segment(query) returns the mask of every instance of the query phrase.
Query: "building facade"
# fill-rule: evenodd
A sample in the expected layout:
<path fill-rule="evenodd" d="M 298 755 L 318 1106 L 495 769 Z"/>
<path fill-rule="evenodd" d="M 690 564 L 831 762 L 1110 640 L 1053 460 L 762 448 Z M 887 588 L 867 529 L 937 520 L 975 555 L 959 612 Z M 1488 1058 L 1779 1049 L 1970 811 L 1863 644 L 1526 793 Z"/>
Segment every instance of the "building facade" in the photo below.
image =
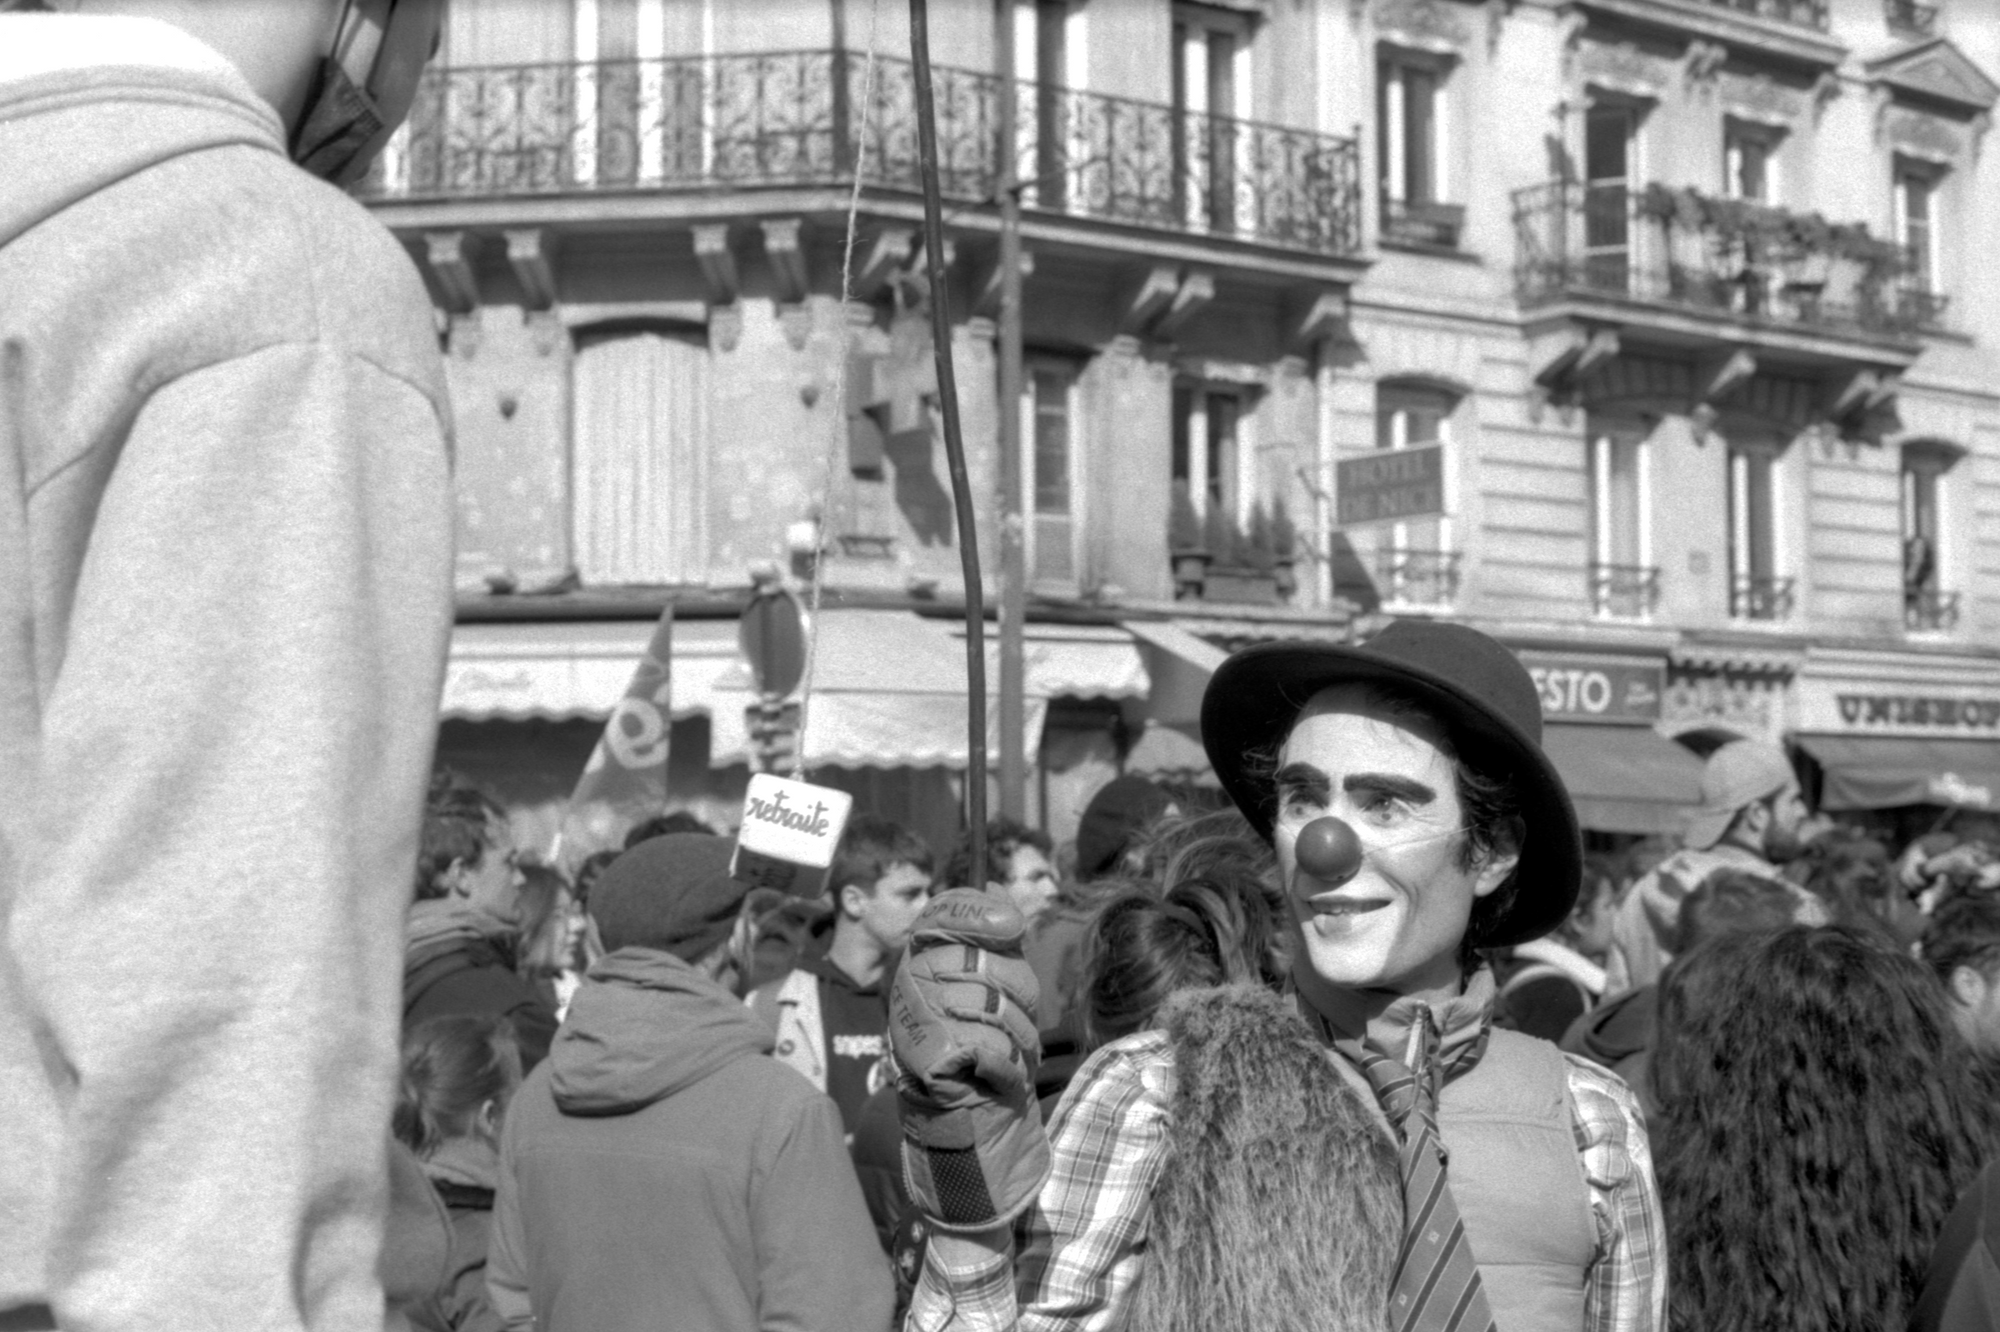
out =
<path fill-rule="evenodd" d="M 2000 374 L 2000 274 L 1979 261 L 2000 212 L 1984 144 L 2000 61 L 2000 24 L 1962 0 L 1018 0 L 933 0 L 931 15 L 952 356 L 985 569 L 995 570 L 999 414 L 1022 422 L 1032 817 L 1067 836 L 1088 793 L 1120 769 L 1198 777 L 1192 701 L 1221 650 L 1266 636 L 1349 636 L 1394 613 L 1459 617 L 1518 645 L 1543 682 L 1555 748 L 1592 826 L 1607 835 L 1669 830 L 1696 750 L 1735 733 L 1800 738 L 1835 802 L 1878 800 L 1857 774 L 1948 760 L 1958 803 L 2000 808 L 1987 698 L 2000 702 Z M 960 554 L 937 418 L 906 9 L 888 0 L 461 0 L 409 124 L 358 192 L 411 248 L 434 292 L 458 421 L 461 620 L 446 703 L 445 753 L 534 806 L 560 800 L 663 602 L 676 605 L 674 786 L 719 816 L 741 791 L 747 688 L 730 621 L 760 565 L 820 584 L 823 651 L 806 747 L 832 780 L 941 839 L 955 826 L 965 686 L 953 668 Z M 1020 402 L 999 402 L 997 161 L 1011 151 L 1021 185 L 1026 379 Z M 998 125 L 995 69 L 1006 40 L 1020 81 L 1012 133 Z"/>

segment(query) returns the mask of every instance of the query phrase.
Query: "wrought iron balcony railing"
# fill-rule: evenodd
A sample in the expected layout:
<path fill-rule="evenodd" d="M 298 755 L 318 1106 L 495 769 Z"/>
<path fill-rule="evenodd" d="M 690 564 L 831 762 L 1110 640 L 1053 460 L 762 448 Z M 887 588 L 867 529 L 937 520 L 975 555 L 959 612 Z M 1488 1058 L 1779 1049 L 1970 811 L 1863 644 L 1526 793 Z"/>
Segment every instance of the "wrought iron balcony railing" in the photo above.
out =
<path fill-rule="evenodd" d="M 1385 195 L 1381 201 L 1382 215 L 1381 226 L 1384 239 L 1415 244 L 1451 248 L 1458 247 L 1465 216 L 1465 206 L 1457 204 L 1400 200 Z"/>
<path fill-rule="evenodd" d="M 425 200 L 843 185 L 852 180 L 854 127 L 865 127 L 865 185 L 914 194 L 920 187 L 912 66 L 905 60 L 879 58 L 871 83 L 861 53 L 820 50 L 700 57 L 434 69 L 424 75 L 407 125 L 357 190 L 367 200 Z M 1022 83 L 1014 136 L 1025 208 L 1179 232 L 1222 235 L 1289 249 L 1344 256 L 1360 248 L 1359 161 L 1354 139 L 1227 117 L 1188 113 L 1166 105 Z M 934 77 L 942 191 L 961 204 L 993 201 L 999 143 L 996 76 L 941 66 Z"/>
<path fill-rule="evenodd" d="M 1906 629 L 1921 632 L 1948 632 L 1956 627 L 1959 617 L 1960 593 L 1953 591 L 1941 591 L 1933 587 L 1905 586 L 1904 615 Z"/>
<path fill-rule="evenodd" d="M 1413 606 L 1443 606 L 1451 604 L 1458 592 L 1461 552 L 1447 550 L 1388 547 L 1377 551 L 1378 590 L 1383 603 Z"/>
<path fill-rule="evenodd" d="M 1745 575 L 1734 575 L 1731 582 L 1730 611 L 1732 618 L 1748 620 L 1781 621 L 1791 618 L 1794 607 L 1795 578 L 1790 577 L 1764 577 Z"/>
<path fill-rule="evenodd" d="M 1919 0 L 1884 0 L 1885 18 L 1891 31 L 1903 36 L 1928 37 L 1934 33 L 1939 10 L 1937 4 L 1923 3 Z"/>
<path fill-rule="evenodd" d="M 1594 614 L 1602 618 L 1647 619 L 1657 606 L 1659 586 L 1659 570 L 1657 566 L 1646 566 L 1593 563 L 1590 567 L 1590 587 Z"/>
<path fill-rule="evenodd" d="M 1711 6 L 1770 20 L 1824 31 L 1829 27 L 1828 0 L 1706 0 Z"/>
<path fill-rule="evenodd" d="M 1945 298 L 1909 287 L 1910 257 L 1902 246 L 1872 237 L 1864 224 L 1831 224 L 1818 215 L 1656 185 L 1641 190 L 1557 180 L 1514 193 L 1518 290 L 1521 301 L 1530 306 L 1579 297 L 1614 298 L 1743 322 L 1904 340 L 1939 323 Z"/>

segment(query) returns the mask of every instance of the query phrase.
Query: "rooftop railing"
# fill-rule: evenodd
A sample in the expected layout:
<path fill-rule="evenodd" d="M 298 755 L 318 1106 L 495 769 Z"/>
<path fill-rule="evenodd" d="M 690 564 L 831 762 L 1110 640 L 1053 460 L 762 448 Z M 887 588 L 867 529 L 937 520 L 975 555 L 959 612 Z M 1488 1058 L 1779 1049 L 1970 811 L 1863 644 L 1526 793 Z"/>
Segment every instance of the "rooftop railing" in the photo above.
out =
<path fill-rule="evenodd" d="M 1516 192 L 1517 288 L 1523 304 L 1534 306 L 1564 299 L 1610 297 L 1739 321 L 1838 333 L 1903 338 L 1940 326 L 1946 300 L 1911 280 L 1911 254 L 1901 246 L 1872 237 L 1864 224 L 1831 224 L 1818 215 L 1656 185 L 1637 190 L 1614 184 L 1556 181 Z"/>
<path fill-rule="evenodd" d="M 863 128 L 864 185 L 915 194 L 920 186 L 912 65 L 906 60 L 879 58 L 871 80 L 863 54 L 819 50 L 722 56 L 434 69 L 424 76 L 409 121 L 356 192 L 370 200 L 446 200 L 844 185 L 853 179 L 854 128 Z M 1014 140 L 1025 209 L 1188 233 L 1225 236 L 1286 249 L 1344 256 L 1360 248 L 1359 161 L 1354 139 L 1182 110 L 1167 105 L 1021 83 Z M 996 76 L 939 66 L 934 81 L 942 192 L 961 204 L 993 201 L 999 145 Z"/>

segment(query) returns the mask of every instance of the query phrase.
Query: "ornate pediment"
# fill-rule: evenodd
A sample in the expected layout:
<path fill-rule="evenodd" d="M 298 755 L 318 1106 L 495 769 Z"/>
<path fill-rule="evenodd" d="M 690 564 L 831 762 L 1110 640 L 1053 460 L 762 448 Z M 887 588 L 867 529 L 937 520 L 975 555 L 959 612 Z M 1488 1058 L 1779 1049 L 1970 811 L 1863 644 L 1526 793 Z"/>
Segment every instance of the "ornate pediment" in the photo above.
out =
<path fill-rule="evenodd" d="M 1458 6 L 1436 0 L 1386 0 L 1376 9 L 1375 26 L 1381 38 L 1392 43 L 1422 50 L 1456 53 L 1468 45 L 1473 35 L 1471 26 L 1462 15 Z"/>
<path fill-rule="evenodd" d="M 1972 115 L 1989 111 L 2000 97 L 2000 87 L 1947 38 L 1935 38 L 1866 65 L 1870 80 L 1895 92 L 1946 104 Z"/>
<path fill-rule="evenodd" d="M 1574 68 L 1583 81 L 1632 95 L 1656 99 L 1670 86 L 1672 66 L 1668 61 L 1644 51 L 1633 43 L 1607 43 L 1585 38 L 1575 49 Z"/>
<path fill-rule="evenodd" d="M 1777 83 L 1767 72 L 1749 76 L 1725 71 L 1721 76 L 1721 96 L 1725 109 L 1740 118 L 1768 124 L 1789 125 L 1800 117 L 1806 106 L 1810 93 Z"/>

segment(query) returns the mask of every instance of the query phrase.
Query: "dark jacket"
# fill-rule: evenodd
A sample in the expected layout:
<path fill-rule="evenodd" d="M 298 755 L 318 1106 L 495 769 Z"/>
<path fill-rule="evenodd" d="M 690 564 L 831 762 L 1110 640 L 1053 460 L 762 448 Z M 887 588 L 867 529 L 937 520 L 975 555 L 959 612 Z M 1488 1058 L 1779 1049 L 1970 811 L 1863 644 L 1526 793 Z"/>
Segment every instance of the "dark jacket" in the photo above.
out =
<path fill-rule="evenodd" d="M 1633 1091 L 1649 1119 L 1658 1122 L 1658 1106 L 1650 1085 L 1650 1061 L 1657 1034 L 1657 986 L 1647 985 L 1614 997 L 1576 1020 L 1558 1043 L 1562 1051 L 1583 1056 L 1619 1075 Z"/>
<path fill-rule="evenodd" d="M 526 1071 L 545 1059 L 557 1026 L 554 1008 L 531 984 L 516 973 L 505 941 L 487 933 L 484 919 L 451 903 L 436 900 L 417 903 L 413 908 L 404 971 L 404 1029 L 427 1018 L 448 1015 L 505 1017 L 513 1030 Z"/>
<path fill-rule="evenodd" d="M 886 1261 L 873 1237 L 834 1105 L 793 1071 L 770 1059 L 771 1031 L 724 988 L 667 953 L 634 948 L 614 952 L 594 966 L 575 998 L 548 1060 L 529 1077 L 508 1108 L 488 1272 L 489 1292 L 508 1326 L 552 1332 L 670 1328 L 692 1332 L 754 1332 L 758 1329 L 877 1332 L 889 1326 L 892 1292 Z"/>
<path fill-rule="evenodd" d="M 1940 1235 L 1925 1284 L 1911 1322 L 1912 1332 L 1991 1332 L 2000 1326 L 2000 1163 L 1989 1164 L 1961 1198 Z"/>

